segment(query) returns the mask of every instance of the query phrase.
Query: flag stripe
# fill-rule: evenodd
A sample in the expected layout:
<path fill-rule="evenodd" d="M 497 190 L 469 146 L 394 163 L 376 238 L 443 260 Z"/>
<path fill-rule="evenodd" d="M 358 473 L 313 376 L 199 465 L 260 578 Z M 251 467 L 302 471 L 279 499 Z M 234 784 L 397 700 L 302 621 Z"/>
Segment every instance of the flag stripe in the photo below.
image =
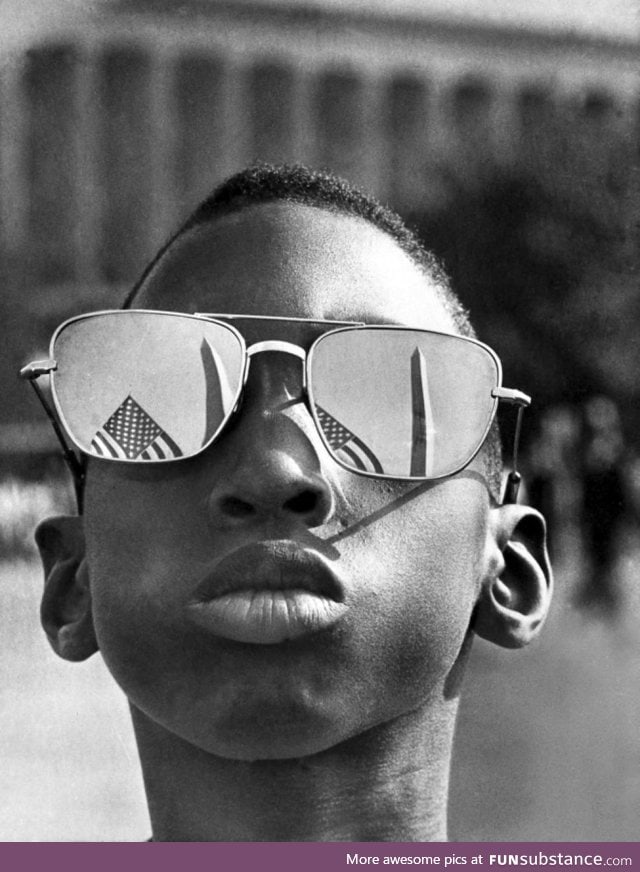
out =
<path fill-rule="evenodd" d="M 99 441 L 96 434 L 94 438 L 91 443 L 91 449 L 95 452 L 100 456 L 104 456 L 104 450 Z"/>
<path fill-rule="evenodd" d="M 362 452 L 373 467 L 374 471 L 382 474 L 384 471 L 382 466 L 376 456 L 362 440 L 354 436 L 351 443 L 351 446 L 355 446 Z"/>
<path fill-rule="evenodd" d="M 165 455 L 160 446 L 159 441 L 159 436 L 149 447 L 149 451 L 154 451 L 158 459 L 165 459 Z"/>
<path fill-rule="evenodd" d="M 346 445 L 344 445 L 339 448 L 335 450 L 336 455 L 346 455 L 357 468 L 363 471 L 366 471 L 366 466 L 357 454 Z"/>
<path fill-rule="evenodd" d="M 157 438 L 156 442 L 160 442 L 164 444 L 164 448 L 167 453 L 175 457 L 179 457 L 183 456 L 183 452 L 172 438 L 163 430 Z"/>
<path fill-rule="evenodd" d="M 126 458 L 126 453 L 118 443 L 113 440 L 109 433 L 103 429 L 96 433 L 92 442 L 92 446 L 96 448 L 102 456 L 110 456 L 114 458 Z"/>

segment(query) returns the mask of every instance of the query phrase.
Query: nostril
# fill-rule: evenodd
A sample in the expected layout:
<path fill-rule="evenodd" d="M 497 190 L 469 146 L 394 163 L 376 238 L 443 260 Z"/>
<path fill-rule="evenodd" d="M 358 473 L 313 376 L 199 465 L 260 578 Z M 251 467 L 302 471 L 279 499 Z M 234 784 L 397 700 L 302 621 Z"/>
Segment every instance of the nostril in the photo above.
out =
<path fill-rule="evenodd" d="M 307 489 L 286 501 L 283 505 L 286 509 L 299 514 L 306 514 L 314 511 L 318 504 L 318 495 L 315 491 Z"/>
<path fill-rule="evenodd" d="M 220 502 L 220 510 L 228 516 L 236 518 L 245 518 L 255 513 L 255 508 L 249 503 L 241 499 L 234 497 L 224 497 Z"/>

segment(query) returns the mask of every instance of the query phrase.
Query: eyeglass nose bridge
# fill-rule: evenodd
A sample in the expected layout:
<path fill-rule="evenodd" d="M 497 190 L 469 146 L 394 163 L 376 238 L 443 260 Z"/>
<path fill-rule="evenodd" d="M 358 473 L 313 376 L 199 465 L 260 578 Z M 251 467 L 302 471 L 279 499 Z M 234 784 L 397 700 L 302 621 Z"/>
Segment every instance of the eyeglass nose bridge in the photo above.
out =
<path fill-rule="evenodd" d="M 253 344 L 247 348 L 247 354 L 250 359 L 257 354 L 268 351 L 275 351 L 293 355 L 304 361 L 306 360 L 307 354 L 303 347 L 281 340 L 265 340 Z"/>
<path fill-rule="evenodd" d="M 253 344 L 246 349 L 247 360 L 247 364 L 244 375 L 244 384 L 246 384 L 249 371 L 249 364 L 252 358 L 260 353 L 269 352 L 277 352 L 292 355 L 302 361 L 303 365 L 303 397 L 306 397 L 307 383 L 307 376 L 306 367 L 307 353 L 303 347 L 281 340 L 265 340 Z"/>

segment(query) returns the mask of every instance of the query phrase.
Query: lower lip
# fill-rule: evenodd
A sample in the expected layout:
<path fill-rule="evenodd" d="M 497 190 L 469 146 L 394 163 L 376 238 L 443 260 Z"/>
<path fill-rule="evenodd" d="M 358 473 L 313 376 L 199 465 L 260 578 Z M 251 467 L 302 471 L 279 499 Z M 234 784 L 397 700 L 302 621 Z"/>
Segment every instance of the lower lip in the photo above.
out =
<path fill-rule="evenodd" d="M 190 614 L 193 621 L 212 634 L 234 641 L 252 644 L 270 645 L 300 638 L 329 628 L 339 620 L 347 609 L 346 605 L 306 590 L 295 589 L 291 590 L 247 590 L 230 593 L 190 606 Z"/>

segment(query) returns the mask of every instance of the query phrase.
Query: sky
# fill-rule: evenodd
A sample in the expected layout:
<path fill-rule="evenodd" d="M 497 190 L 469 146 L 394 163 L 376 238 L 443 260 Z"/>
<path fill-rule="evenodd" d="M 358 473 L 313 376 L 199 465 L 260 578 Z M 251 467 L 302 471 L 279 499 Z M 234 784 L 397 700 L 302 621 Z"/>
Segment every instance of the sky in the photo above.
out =
<path fill-rule="evenodd" d="M 372 10 L 386 14 L 466 20 L 505 24 L 518 27 L 531 27 L 606 36 L 621 39 L 640 39 L 640 0 L 290 0 L 291 5 L 312 5 L 330 8 L 346 8 L 362 11 Z M 29 42 L 35 35 L 52 27 L 63 26 L 68 21 L 85 16 L 111 0 L 0 0 L 0 46 L 20 45 Z M 253 0 L 266 5 L 283 2 L 281 0 Z M 180 0 L 176 0 L 176 7 L 180 6 Z"/>
<path fill-rule="evenodd" d="M 100 0 L 0 0 L 0 47 L 18 47 L 29 42 L 40 33 L 59 26 L 64 26 L 65 22 L 84 17 L 100 5 Z"/>

